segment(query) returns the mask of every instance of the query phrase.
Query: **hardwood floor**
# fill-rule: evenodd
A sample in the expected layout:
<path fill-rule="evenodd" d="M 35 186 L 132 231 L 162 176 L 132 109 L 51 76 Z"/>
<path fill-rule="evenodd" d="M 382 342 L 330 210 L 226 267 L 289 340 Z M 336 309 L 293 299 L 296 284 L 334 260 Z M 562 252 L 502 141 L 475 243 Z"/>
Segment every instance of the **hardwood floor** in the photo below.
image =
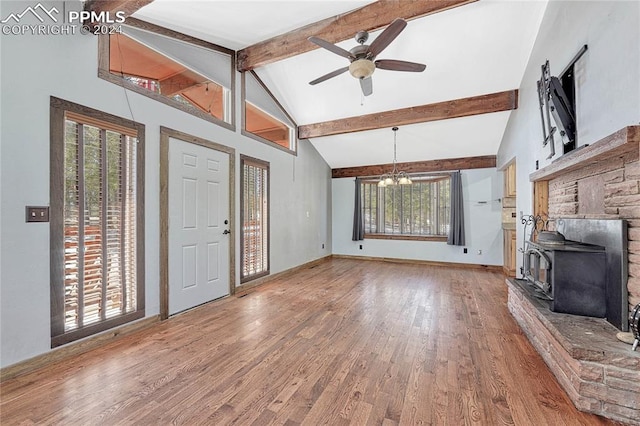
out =
<path fill-rule="evenodd" d="M 0 423 L 4 424 L 134 424 L 138 425 L 177 424 L 392 425 L 396 424 L 569 425 L 611 424 L 608 420 L 577 411 L 510 315 L 506 307 L 506 287 L 501 275 L 485 271 L 342 259 L 334 259 L 263 286 L 243 297 L 232 297 L 210 303 L 73 359 L 5 382 L 1 386 Z"/>

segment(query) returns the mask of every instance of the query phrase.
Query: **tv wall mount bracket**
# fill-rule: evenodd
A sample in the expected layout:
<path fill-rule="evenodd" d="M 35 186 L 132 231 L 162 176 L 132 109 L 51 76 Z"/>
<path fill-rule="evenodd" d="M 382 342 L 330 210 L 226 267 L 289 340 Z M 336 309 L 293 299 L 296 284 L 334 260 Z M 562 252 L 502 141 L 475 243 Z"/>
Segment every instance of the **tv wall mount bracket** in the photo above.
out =
<path fill-rule="evenodd" d="M 546 60 L 545 64 L 541 66 L 541 78 L 537 82 L 537 87 L 540 113 L 543 135 L 543 147 L 549 145 L 550 153 L 547 159 L 550 159 L 555 156 L 555 144 L 554 135 L 559 134 L 564 143 L 570 143 L 575 140 L 576 128 L 576 117 L 572 106 L 568 99 L 560 81 L 557 77 L 552 76 L 550 70 L 549 60 Z M 578 61 L 589 47 L 585 44 L 560 74 L 562 76 Z M 552 115 L 554 120 L 551 120 Z"/>

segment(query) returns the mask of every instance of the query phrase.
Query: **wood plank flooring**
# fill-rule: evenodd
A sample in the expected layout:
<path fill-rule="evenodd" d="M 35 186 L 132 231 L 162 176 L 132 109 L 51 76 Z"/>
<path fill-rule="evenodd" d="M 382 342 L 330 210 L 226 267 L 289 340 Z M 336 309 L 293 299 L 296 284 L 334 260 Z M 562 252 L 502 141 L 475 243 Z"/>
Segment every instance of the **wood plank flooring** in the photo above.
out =
<path fill-rule="evenodd" d="M 124 424 L 147 425 L 169 424 L 312 425 L 480 424 L 485 425 L 588 425 L 613 424 L 602 418 L 577 411 L 506 309 L 506 287 L 501 275 L 484 271 L 344 259 L 334 259 L 257 288 L 243 297 L 232 297 L 207 304 L 78 357 L 1 383 L 0 421 L 3 425 L 26 424 L 63 425 Z"/>

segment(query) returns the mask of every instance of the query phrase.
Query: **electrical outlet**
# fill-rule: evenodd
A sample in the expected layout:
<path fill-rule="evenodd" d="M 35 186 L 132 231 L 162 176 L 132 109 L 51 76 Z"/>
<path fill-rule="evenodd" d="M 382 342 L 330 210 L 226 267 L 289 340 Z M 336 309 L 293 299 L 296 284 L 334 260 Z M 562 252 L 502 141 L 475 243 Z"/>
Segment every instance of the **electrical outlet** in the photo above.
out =
<path fill-rule="evenodd" d="M 323 242 L 322 247 L 323 250 L 325 248 L 325 244 Z"/>
<path fill-rule="evenodd" d="M 480 248 L 477 252 L 478 255 L 482 255 L 482 251 Z"/>
<path fill-rule="evenodd" d="M 363 245 L 359 245 L 359 249 L 362 250 L 363 249 Z"/>
<path fill-rule="evenodd" d="M 463 251 L 464 254 L 467 254 L 468 253 L 468 249 L 466 248 L 464 248 Z"/>

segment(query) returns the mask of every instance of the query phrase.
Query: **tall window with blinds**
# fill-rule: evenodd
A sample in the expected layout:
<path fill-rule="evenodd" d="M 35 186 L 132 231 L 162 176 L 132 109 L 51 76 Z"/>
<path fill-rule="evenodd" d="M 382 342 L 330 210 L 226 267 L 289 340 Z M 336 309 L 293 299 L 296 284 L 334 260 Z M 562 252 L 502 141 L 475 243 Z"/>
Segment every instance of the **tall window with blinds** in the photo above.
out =
<path fill-rule="evenodd" d="M 241 230 L 241 283 L 269 274 L 269 163 L 241 155 Z"/>
<path fill-rule="evenodd" d="M 52 269 L 52 331 L 52 346 L 56 346 L 140 317 L 144 312 L 143 290 L 140 267 L 141 223 L 141 179 L 139 167 L 141 153 L 138 129 L 91 117 L 88 109 L 81 113 L 65 110 L 58 117 L 63 121 L 62 135 L 52 135 L 52 146 L 60 151 L 58 164 L 52 164 L 52 214 L 55 218 L 56 230 L 52 232 L 52 261 L 62 262 Z"/>
<path fill-rule="evenodd" d="M 362 188 L 364 225 L 366 238 L 405 238 L 446 240 L 449 230 L 450 200 L 450 180 L 448 176 L 425 176 L 421 177 L 412 177 L 413 184 L 409 185 L 397 185 L 382 187 L 377 186 L 378 181 L 364 181 Z"/>

